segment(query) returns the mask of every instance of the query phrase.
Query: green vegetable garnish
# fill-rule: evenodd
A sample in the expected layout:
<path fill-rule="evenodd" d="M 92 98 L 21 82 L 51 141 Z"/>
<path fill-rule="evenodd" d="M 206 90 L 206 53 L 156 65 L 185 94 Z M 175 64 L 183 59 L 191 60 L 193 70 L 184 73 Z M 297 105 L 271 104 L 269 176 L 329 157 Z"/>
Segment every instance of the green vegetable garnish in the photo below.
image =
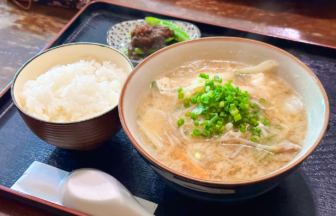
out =
<path fill-rule="evenodd" d="M 204 73 L 200 73 L 198 78 L 205 80 L 204 86 L 202 91 L 198 91 L 184 98 L 183 90 L 180 86 L 177 90 L 179 99 L 183 99 L 183 105 L 190 108 L 190 104 L 195 104 L 196 108 L 192 110 L 190 116 L 188 112 L 185 117 L 190 117 L 194 122 L 194 127 L 202 126 L 202 131 L 198 132 L 193 130 L 192 135 L 195 136 L 211 137 L 214 136 L 218 137 L 223 134 L 223 131 L 227 123 L 231 123 L 237 127 L 244 134 L 248 128 L 252 135 L 251 140 L 255 142 L 260 140 L 261 129 L 259 127 L 259 113 L 260 107 L 254 103 L 250 103 L 250 97 L 247 91 L 242 91 L 237 87 L 231 86 L 232 80 L 222 84 L 221 85 L 222 79 L 217 76 L 215 76 L 210 80 L 208 75 Z M 262 120 L 264 125 L 269 126 L 270 122 L 265 116 Z M 197 120 L 200 115 L 206 121 L 200 122 Z M 177 124 L 181 126 L 181 118 Z"/>
<path fill-rule="evenodd" d="M 151 83 L 150 87 L 156 87 L 157 85 L 158 84 L 154 81 L 152 82 Z"/>
<path fill-rule="evenodd" d="M 283 128 L 279 125 L 275 125 L 275 128 L 281 130 Z"/>
<path fill-rule="evenodd" d="M 182 118 L 178 120 L 177 123 L 178 127 L 182 126 L 184 123 L 184 118 L 183 120 Z"/>
<path fill-rule="evenodd" d="M 263 122 L 263 125 L 268 126 L 270 126 L 270 122 L 266 117 Z"/>
<path fill-rule="evenodd" d="M 261 104 L 265 104 L 266 106 L 267 102 L 265 99 L 261 98 L 260 97 L 259 101 Z"/>
<path fill-rule="evenodd" d="M 145 54 L 145 52 L 140 48 L 135 48 L 133 52 L 134 55 L 139 54 Z"/>
<path fill-rule="evenodd" d="M 152 48 L 148 50 L 149 54 L 153 54 L 155 52 L 159 50 L 155 49 L 152 49 Z"/>
<path fill-rule="evenodd" d="M 183 99 L 184 97 L 184 93 L 182 92 L 180 93 L 178 93 L 178 99 Z"/>
<path fill-rule="evenodd" d="M 170 42 L 176 38 L 172 37 L 165 40 L 166 44 L 168 42 Z"/>
<path fill-rule="evenodd" d="M 202 135 L 201 134 L 201 133 L 198 129 L 194 129 L 193 131 L 193 135 L 198 136 Z"/>
<path fill-rule="evenodd" d="M 258 142 L 260 139 L 260 137 L 256 136 L 252 136 L 250 140 L 253 142 Z"/>
<path fill-rule="evenodd" d="M 189 36 L 176 24 L 168 21 L 157 18 L 151 17 L 146 17 L 145 19 L 149 25 L 153 26 L 154 25 L 166 26 L 167 27 L 172 30 L 174 30 L 174 39 L 178 41 L 184 41 L 189 40 Z"/>

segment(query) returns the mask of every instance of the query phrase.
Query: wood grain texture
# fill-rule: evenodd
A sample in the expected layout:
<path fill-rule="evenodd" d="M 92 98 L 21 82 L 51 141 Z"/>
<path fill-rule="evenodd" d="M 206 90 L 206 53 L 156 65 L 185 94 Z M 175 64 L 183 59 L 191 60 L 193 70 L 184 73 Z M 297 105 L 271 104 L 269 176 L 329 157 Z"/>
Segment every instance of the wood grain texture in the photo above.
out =
<path fill-rule="evenodd" d="M 235 0 L 125 0 L 108 0 L 112 2 L 123 4 L 141 9 L 163 12 L 173 15 L 210 23 L 217 25 L 224 25 L 230 28 L 241 29 L 261 34 L 318 44 L 329 46 L 336 46 L 336 1 L 328 0 L 315 1 L 311 0 Z M 27 60 L 32 57 L 48 43 L 76 13 L 77 11 L 64 8 L 33 4 L 31 9 L 27 12 L 20 9 L 6 0 L 0 0 L 0 44 L 0 92 L 11 81 L 16 70 Z"/>
<path fill-rule="evenodd" d="M 110 1 L 124 4 L 139 8 L 160 11 L 170 14 L 200 21 L 226 26 L 230 28 L 235 28 L 262 34 L 285 38 L 295 40 L 321 44 L 329 46 L 336 46 L 336 2 L 331 0 L 321 0 L 319 1 L 309 0 L 237 0 L 141 0 L 110 0 Z"/>
<path fill-rule="evenodd" d="M 0 93 L 12 79 L 16 71 L 22 64 L 40 51 L 63 27 L 77 11 L 57 7 L 53 7 L 35 4 L 34 3 L 29 11 L 24 11 L 18 8 L 8 1 L 4 0 L 0 0 L 0 79 Z"/>
<path fill-rule="evenodd" d="M 0 186 L 0 216 L 43 216 L 48 215 L 52 216 L 56 215 L 69 216 L 78 215 L 83 216 L 87 216 L 87 215 L 65 207 L 61 206 L 39 199 L 35 197 L 23 194 L 2 186 Z M 43 203 L 43 205 L 40 204 Z"/>

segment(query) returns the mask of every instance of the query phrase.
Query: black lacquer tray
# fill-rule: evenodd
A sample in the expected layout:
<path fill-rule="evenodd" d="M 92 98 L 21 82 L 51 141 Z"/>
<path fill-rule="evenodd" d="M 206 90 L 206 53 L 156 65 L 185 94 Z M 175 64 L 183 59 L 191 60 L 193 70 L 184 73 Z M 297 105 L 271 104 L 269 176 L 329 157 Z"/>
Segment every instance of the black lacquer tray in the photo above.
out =
<path fill-rule="evenodd" d="M 199 27 L 203 37 L 216 36 L 233 36 L 253 39 L 271 44 L 287 51 L 297 57 L 312 69 L 321 81 L 327 92 L 330 104 L 330 119 L 327 131 L 322 141 L 317 148 L 300 167 L 277 187 L 262 196 L 246 201 L 235 203 L 206 202 L 193 199 L 179 193 L 165 184 L 155 172 L 143 161 L 122 130 L 105 144 L 97 149 L 89 151 L 76 151 L 60 149 L 49 145 L 35 136 L 24 123 L 12 102 L 8 87 L 0 96 L 0 186 L 11 187 L 33 161 L 39 161 L 67 171 L 85 167 L 97 168 L 110 174 L 116 178 L 122 183 L 136 196 L 158 203 L 157 216 L 216 215 L 300 216 L 304 215 L 311 216 L 317 215 L 324 216 L 336 215 L 336 125 L 336 103 L 336 50 L 328 48 L 261 35 L 193 21 L 185 20 L 193 23 Z M 168 16 L 148 11 L 139 10 L 106 2 L 99 1 L 90 4 L 81 10 L 77 15 L 46 48 L 73 42 L 93 42 L 106 44 L 107 31 L 112 25 L 126 20 L 141 19 L 146 16 L 152 16 L 169 19 L 182 19 L 184 18 Z"/>

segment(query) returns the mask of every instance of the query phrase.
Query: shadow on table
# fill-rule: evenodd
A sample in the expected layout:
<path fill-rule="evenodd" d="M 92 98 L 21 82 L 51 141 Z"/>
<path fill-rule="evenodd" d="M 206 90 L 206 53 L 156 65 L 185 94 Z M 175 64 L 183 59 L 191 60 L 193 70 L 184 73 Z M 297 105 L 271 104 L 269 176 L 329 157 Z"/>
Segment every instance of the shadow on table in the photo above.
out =
<path fill-rule="evenodd" d="M 294 216 L 298 215 L 313 216 L 317 215 L 313 198 L 309 188 L 305 180 L 300 173 L 296 171 L 288 177 L 277 187 L 263 195 L 253 199 L 235 203 L 222 203 L 204 202 L 187 197 L 179 193 L 170 187 L 166 187 L 163 194 L 163 198 L 155 214 L 158 216 L 172 216 L 170 215 L 179 216 L 186 216 L 190 215 L 194 216 L 201 215 L 221 215 L 238 216 L 247 215 L 251 216 L 255 215 L 262 216 L 282 216 L 286 215 Z"/>

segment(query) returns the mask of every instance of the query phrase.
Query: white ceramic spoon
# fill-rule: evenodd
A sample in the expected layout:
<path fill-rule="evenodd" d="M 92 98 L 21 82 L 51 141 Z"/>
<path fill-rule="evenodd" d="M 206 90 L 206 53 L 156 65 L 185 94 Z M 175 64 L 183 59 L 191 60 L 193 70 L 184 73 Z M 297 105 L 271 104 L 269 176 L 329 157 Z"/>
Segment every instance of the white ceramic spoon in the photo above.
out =
<path fill-rule="evenodd" d="M 90 215 L 103 216 L 153 216 L 142 207 L 132 195 L 118 180 L 104 172 L 94 169 L 80 169 L 70 173 L 65 179 L 63 179 L 58 188 L 58 197 L 62 205 L 70 208 Z"/>

